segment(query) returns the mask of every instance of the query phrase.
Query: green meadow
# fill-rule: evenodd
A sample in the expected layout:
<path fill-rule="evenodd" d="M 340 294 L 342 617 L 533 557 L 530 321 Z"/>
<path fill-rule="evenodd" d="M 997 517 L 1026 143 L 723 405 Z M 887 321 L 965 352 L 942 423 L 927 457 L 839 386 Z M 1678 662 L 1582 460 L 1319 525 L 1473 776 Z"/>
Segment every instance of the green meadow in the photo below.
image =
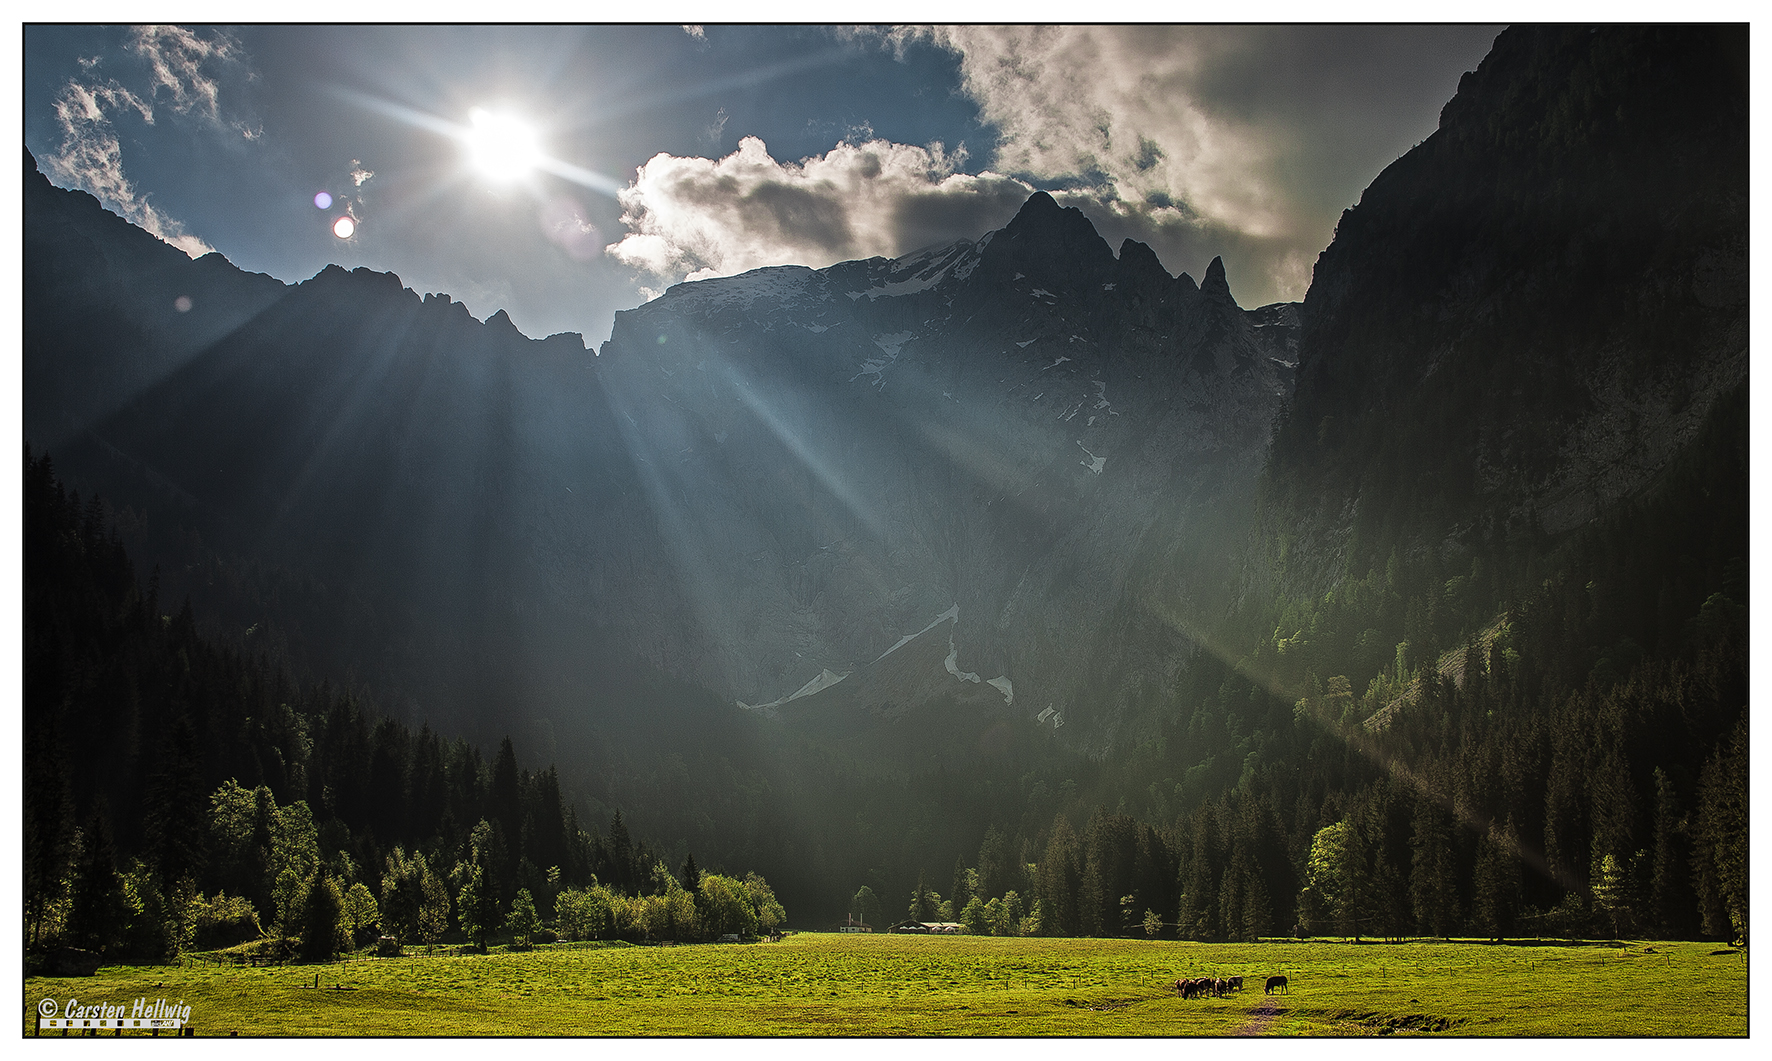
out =
<path fill-rule="evenodd" d="M 680 946 L 552 945 L 525 952 L 364 958 L 323 965 L 241 968 L 188 960 L 180 966 L 106 967 L 90 978 L 31 978 L 25 983 L 26 1036 L 34 1033 L 39 1000 L 128 1003 L 139 997 L 188 1003 L 197 1036 L 905 1036 L 1298 1036 L 1744 1036 L 1747 1031 L 1747 954 L 1704 943 L 1553 944 L 1272 942 L 1256 944 L 1203 944 L 1161 941 L 799 934 L 774 943 Z M 1243 975 L 1246 989 L 1227 998 L 1182 1000 L 1172 987 L 1177 977 Z M 1279 972 L 1291 980 L 1287 994 L 1263 995 L 1263 979 Z"/>

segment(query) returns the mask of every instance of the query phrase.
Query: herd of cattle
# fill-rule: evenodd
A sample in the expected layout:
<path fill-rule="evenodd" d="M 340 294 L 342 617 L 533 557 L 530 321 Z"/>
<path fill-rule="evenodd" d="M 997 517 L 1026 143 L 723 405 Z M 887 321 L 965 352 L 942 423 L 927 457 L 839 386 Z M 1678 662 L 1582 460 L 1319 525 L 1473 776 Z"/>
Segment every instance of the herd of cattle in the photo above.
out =
<path fill-rule="evenodd" d="M 1243 987 L 1243 976 L 1235 976 L 1227 978 L 1199 978 L 1177 979 L 1174 987 L 1183 999 L 1206 997 L 1226 997 L 1233 992 L 1240 992 Z M 1286 993 L 1288 986 L 1287 976 L 1276 975 L 1266 978 L 1264 993 L 1271 994 L 1275 992 Z"/>

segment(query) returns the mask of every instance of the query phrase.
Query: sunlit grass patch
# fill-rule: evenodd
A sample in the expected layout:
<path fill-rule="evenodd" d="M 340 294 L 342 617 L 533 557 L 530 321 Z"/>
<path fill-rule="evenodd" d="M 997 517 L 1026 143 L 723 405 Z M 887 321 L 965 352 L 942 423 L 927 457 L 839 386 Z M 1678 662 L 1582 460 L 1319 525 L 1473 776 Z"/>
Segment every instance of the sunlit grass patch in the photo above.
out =
<path fill-rule="evenodd" d="M 234 967 L 190 963 L 175 967 L 110 967 L 91 978 L 27 980 L 26 997 L 118 1001 L 175 997 L 190 1005 L 198 1035 L 693 1035 L 1228 1036 L 1237 1035 L 1496 1036 L 1743 1035 L 1746 1030 L 1746 957 L 1714 954 L 1711 944 L 1559 945 L 1272 943 L 1219 945 L 1133 940 L 1066 940 L 816 935 L 794 935 L 779 943 L 666 947 L 541 947 L 529 952 L 363 959 L 318 966 Z M 1172 987 L 1177 977 L 1243 975 L 1245 990 L 1229 997 L 1182 1001 Z M 1264 996 L 1262 982 L 1274 972 L 1289 977 L 1288 993 Z"/>

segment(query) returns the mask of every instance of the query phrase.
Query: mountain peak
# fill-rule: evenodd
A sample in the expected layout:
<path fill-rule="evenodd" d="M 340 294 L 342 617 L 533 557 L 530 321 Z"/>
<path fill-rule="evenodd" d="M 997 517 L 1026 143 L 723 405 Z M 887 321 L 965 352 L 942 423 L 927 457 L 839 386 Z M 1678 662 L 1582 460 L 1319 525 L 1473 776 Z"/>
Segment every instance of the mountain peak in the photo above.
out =
<path fill-rule="evenodd" d="M 1207 268 L 1200 286 L 1201 293 L 1209 298 L 1235 303 L 1227 282 L 1225 267 L 1221 257 L 1215 256 Z"/>
<path fill-rule="evenodd" d="M 1067 236 L 1074 237 L 1086 232 L 1091 239 L 1100 239 L 1093 225 L 1078 207 L 1061 207 L 1049 193 L 1037 190 L 1030 196 L 1004 230 L 1004 235 L 1012 237 L 1033 234 Z"/>
<path fill-rule="evenodd" d="M 1115 262 L 1112 250 L 1079 208 L 1060 206 L 1051 195 L 1043 191 L 1035 191 L 1017 214 L 987 246 L 986 254 L 1018 265 L 1018 270 L 1034 275 L 1037 270 L 1044 272 L 1054 263 L 1063 263 L 1067 273 L 1092 273 L 1111 268 Z"/>

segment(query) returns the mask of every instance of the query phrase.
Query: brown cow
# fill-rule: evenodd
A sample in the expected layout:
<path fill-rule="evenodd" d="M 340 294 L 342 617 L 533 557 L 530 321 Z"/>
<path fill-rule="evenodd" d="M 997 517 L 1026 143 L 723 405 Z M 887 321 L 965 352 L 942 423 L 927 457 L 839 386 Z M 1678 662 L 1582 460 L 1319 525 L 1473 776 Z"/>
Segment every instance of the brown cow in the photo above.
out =
<path fill-rule="evenodd" d="M 1190 978 L 1178 982 L 1180 986 L 1183 999 L 1192 999 L 1198 996 L 1198 984 L 1196 980 Z"/>
<path fill-rule="evenodd" d="M 1243 976 L 1231 976 L 1228 981 L 1229 990 L 1240 992 L 1243 985 Z"/>
<path fill-rule="evenodd" d="M 1264 994 L 1272 994 L 1277 987 L 1282 993 L 1287 993 L 1288 983 L 1287 977 L 1283 975 L 1275 975 L 1267 978 L 1265 986 Z"/>

